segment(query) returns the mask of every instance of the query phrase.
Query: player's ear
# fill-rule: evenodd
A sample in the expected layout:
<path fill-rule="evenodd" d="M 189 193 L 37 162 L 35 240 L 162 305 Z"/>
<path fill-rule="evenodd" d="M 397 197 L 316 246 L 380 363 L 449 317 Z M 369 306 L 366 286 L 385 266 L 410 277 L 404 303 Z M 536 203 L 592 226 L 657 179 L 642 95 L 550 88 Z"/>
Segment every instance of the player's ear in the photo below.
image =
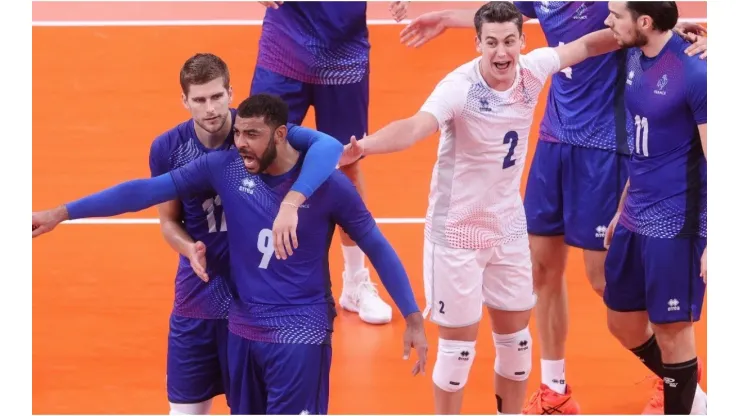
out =
<path fill-rule="evenodd" d="M 281 142 L 283 141 L 287 141 L 287 126 L 285 125 L 281 125 L 276 129 L 275 134 L 276 139 Z"/>
<path fill-rule="evenodd" d="M 521 43 L 520 51 L 522 51 L 523 52 L 526 48 L 526 35 L 522 32 L 520 37 Z"/>
<path fill-rule="evenodd" d="M 475 37 L 475 41 L 476 49 L 478 53 L 482 53 L 481 42 L 479 36 L 476 35 Z"/>
<path fill-rule="evenodd" d="M 187 103 L 187 97 L 185 93 L 181 93 L 182 103 L 183 105 L 186 110 L 190 111 L 190 110 Z"/>
<path fill-rule="evenodd" d="M 233 99 L 233 89 L 230 85 L 228 89 L 229 105 L 233 104 L 232 103 Z"/>

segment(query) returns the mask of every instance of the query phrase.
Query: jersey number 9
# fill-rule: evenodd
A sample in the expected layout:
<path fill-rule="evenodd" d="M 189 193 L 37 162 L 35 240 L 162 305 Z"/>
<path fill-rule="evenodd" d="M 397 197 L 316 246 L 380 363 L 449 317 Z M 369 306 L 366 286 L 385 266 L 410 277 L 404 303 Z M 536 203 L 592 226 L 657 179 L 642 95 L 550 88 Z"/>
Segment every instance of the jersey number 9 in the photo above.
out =
<path fill-rule="evenodd" d="M 262 229 L 258 236 L 257 247 L 262 256 L 259 266 L 259 268 L 263 269 L 267 269 L 269 263 L 274 253 L 273 234 L 272 230 L 268 229 Z"/>

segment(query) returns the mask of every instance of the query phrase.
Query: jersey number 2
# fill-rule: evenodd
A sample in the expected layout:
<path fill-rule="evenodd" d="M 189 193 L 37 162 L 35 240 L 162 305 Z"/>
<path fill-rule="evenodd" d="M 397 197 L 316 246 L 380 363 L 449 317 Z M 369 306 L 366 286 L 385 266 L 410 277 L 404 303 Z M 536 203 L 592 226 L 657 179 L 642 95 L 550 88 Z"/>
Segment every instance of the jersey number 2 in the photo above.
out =
<path fill-rule="evenodd" d="M 505 144 L 509 144 L 509 149 L 507 154 L 504 158 L 503 163 L 503 169 L 506 169 L 515 165 L 516 159 L 513 159 L 514 152 L 516 147 L 518 143 L 518 133 L 515 131 L 510 131 L 505 134 L 503 142 Z"/>
<path fill-rule="evenodd" d="M 647 118 L 636 115 L 635 118 L 635 124 L 636 128 L 635 133 L 635 153 L 644 156 L 649 156 L 648 148 L 649 126 Z"/>
<path fill-rule="evenodd" d="M 227 231 L 227 227 L 225 218 L 225 214 L 222 210 L 220 225 L 220 229 L 217 229 L 215 214 L 215 206 L 221 206 L 221 201 L 220 196 L 217 195 L 215 198 L 210 198 L 204 201 L 202 205 L 203 209 L 206 213 L 208 228 L 208 232 L 211 233 Z"/>
<path fill-rule="evenodd" d="M 272 230 L 268 229 L 262 229 L 258 235 L 257 246 L 258 250 L 262 253 L 262 257 L 259 266 L 262 269 L 266 269 L 274 253 L 273 235 Z"/>

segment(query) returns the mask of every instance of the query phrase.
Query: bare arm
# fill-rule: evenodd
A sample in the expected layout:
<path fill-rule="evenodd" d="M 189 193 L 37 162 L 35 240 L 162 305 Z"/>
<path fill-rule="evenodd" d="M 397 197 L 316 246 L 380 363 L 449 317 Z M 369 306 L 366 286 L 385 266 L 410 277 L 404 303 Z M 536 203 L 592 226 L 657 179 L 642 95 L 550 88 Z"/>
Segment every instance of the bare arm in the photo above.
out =
<path fill-rule="evenodd" d="M 469 28 L 474 26 L 474 19 L 477 9 L 454 9 L 450 10 L 445 10 L 432 13 L 438 13 L 443 26 L 447 28 Z M 526 16 L 522 16 L 525 23 L 530 18 Z"/>
<path fill-rule="evenodd" d="M 705 158 L 707 158 L 707 124 L 700 124 L 702 125 L 698 125 L 698 127 L 700 134 L 701 142 Z"/>
<path fill-rule="evenodd" d="M 160 226 L 162 234 L 169 245 L 180 254 L 189 258 L 191 253 L 194 242 L 190 235 L 186 231 L 180 220 L 181 204 L 179 200 L 173 200 L 161 204 L 157 206 L 160 219 Z"/>
<path fill-rule="evenodd" d="M 591 57 L 598 56 L 619 49 L 619 46 L 610 29 L 604 29 L 590 33 L 572 42 L 554 48 L 560 59 L 560 70 L 577 64 Z"/>
<path fill-rule="evenodd" d="M 400 151 L 408 148 L 417 142 L 435 133 L 438 129 L 439 125 L 437 119 L 431 114 L 424 111 L 420 111 L 413 116 L 405 119 L 395 121 L 387 125 L 375 133 L 361 140 L 363 151 L 365 155 L 374 154 L 391 153 Z"/>
<path fill-rule="evenodd" d="M 622 212 L 630 184 L 629 178 L 624 187 L 618 206 L 617 212 L 620 213 Z"/>

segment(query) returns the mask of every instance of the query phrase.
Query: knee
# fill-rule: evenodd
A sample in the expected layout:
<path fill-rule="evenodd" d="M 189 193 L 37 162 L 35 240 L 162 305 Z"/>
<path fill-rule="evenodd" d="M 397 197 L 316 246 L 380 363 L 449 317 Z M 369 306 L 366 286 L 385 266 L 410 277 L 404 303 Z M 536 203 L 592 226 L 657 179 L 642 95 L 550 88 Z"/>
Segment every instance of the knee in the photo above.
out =
<path fill-rule="evenodd" d="M 505 335 L 493 333 L 493 338 L 496 351 L 496 355 L 494 365 L 494 371 L 501 376 L 514 381 L 527 381 L 532 367 L 532 341 L 531 334 L 527 326 L 524 329 L 512 334 Z"/>
<path fill-rule="evenodd" d="M 475 347 L 475 341 L 460 341 L 448 340 L 440 338 L 439 341 L 437 359 L 433 371 L 432 378 L 435 385 L 445 391 L 453 393 L 462 389 L 467 382 L 469 374 L 471 368 L 476 354 Z"/>
<path fill-rule="evenodd" d="M 606 284 L 605 279 L 604 268 L 603 263 L 597 264 L 587 262 L 586 267 L 586 274 L 589 280 L 589 282 L 592 288 L 599 296 L 603 298 Z"/>

